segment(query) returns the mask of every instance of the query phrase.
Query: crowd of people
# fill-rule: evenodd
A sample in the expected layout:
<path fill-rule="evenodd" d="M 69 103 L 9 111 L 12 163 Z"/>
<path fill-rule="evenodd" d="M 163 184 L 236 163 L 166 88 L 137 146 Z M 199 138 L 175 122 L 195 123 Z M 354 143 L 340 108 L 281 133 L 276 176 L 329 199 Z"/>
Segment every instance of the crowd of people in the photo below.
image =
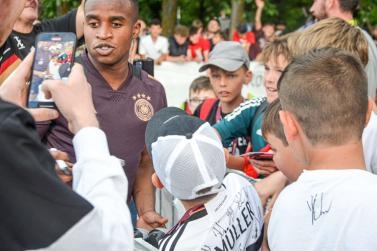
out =
<path fill-rule="evenodd" d="M 208 56 L 217 44 L 223 41 L 232 41 L 239 42 L 249 56 L 251 60 L 257 59 L 266 43 L 275 37 L 285 32 L 285 25 L 276 26 L 271 23 L 262 24 L 262 15 L 265 4 L 263 0 L 256 1 L 257 9 L 255 21 L 255 26 L 248 23 L 243 23 L 238 25 L 236 30 L 229 36 L 230 27 L 224 12 L 219 18 L 212 18 L 205 28 L 202 21 L 197 19 L 193 21 L 190 27 L 183 25 L 177 25 L 171 37 L 167 38 L 161 35 L 162 29 L 160 20 L 156 19 L 151 20 L 148 29 L 143 19 L 138 21 L 144 29 L 145 32 L 140 33 L 136 43 L 138 44 L 137 48 L 135 52 L 137 58 L 152 58 L 156 64 L 160 64 L 164 61 L 177 62 L 182 63 L 192 61 L 200 63 L 208 61 Z"/>
<path fill-rule="evenodd" d="M 354 0 L 314 0 L 310 9 L 317 22 L 303 30 L 286 34 L 271 23 L 261 24 L 265 1 L 255 0 L 257 8 L 254 31 L 248 24 L 239 24 L 230 42 L 226 36 L 229 23 L 223 12 L 218 19 L 211 19 L 205 32 L 201 21 L 195 20 L 190 28 L 179 24 L 170 38 L 161 37 L 162 28 L 159 20 L 152 20 L 148 28 L 139 18 L 138 0 L 83 0 L 78 9 L 56 19 L 37 23 L 39 0 L 5 0 L 0 3 L 0 82 L 0 136 L 3 142 L 1 154 L 0 183 L 1 194 L 0 227 L 1 250 L 133 250 L 135 232 L 162 230 L 163 236 L 152 243 L 158 250 L 376 250 L 377 244 L 374 231 L 377 185 L 377 118 L 376 97 L 377 75 L 377 49 L 372 36 L 358 26 L 353 15 L 360 1 Z M 54 101 L 57 109 L 26 107 L 32 71 L 35 51 L 32 47 L 38 33 L 49 32 L 73 32 L 84 47 L 66 81 L 55 78 L 42 78 L 38 90 Z M 202 63 L 189 91 L 189 99 L 183 108 L 169 107 L 163 85 L 146 72 L 139 69 L 130 62 L 138 58 L 153 58 L 155 65 L 167 61 L 178 62 L 194 61 Z M 186 214 L 170 229 L 164 229 L 168 219 L 155 210 L 155 189 L 165 189 L 182 204 Z M 266 96 L 246 100 L 241 89 L 254 78 L 249 64 L 254 59 L 264 64 L 264 84 Z M 55 43 L 44 43 L 38 50 L 54 51 L 60 64 L 67 63 L 67 57 L 58 57 L 67 50 L 57 50 Z"/>

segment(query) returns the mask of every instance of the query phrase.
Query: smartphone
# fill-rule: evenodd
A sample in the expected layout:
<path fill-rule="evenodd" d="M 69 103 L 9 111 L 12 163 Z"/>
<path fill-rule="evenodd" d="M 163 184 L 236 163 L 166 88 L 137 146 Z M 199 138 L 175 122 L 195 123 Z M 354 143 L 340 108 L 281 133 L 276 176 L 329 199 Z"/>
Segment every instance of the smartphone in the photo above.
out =
<path fill-rule="evenodd" d="M 248 156 L 252 159 L 259 160 L 273 160 L 273 153 L 269 152 L 248 152 L 250 153 L 246 153 L 240 156 Z"/>
<path fill-rule="evenodd" d="M 47 79 L 59 80 L 63 80 L 67 79 L 69 75 L 74 62 L 76 46 L 76 35 L 73 33 L 57 32 L 59 33 L 41 33 L 37 36 L 35 46 L 35 52 L 33 64 L 32 75 L 30 81 L 27 106 L 30 108 L 56 108 L 52 99 L 47 99 L 41 89 L 42 82 Z"/>

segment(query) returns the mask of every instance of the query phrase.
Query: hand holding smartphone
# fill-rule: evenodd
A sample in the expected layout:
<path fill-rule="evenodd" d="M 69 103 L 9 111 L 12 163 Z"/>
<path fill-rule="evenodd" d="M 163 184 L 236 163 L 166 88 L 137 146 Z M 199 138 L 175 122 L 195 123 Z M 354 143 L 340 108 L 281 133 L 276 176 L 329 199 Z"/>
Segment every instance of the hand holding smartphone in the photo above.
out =
<path fill-rule="evenodd" d="M 250 153 L 246 153 L 240 156 L 249 156 L 249 158 L 257 160 L 268 160 L 272 161 L 273 159 L 273 153 L 269 152 L 248 152 Z"/>
<path fill-rule="evenodd" d="M 40 87 L 43 81 L 47 79 L 62 80 L 67 79 L 74 63 L 76 44 L 77 39 L 74 33 L 63 33 L 42 33 L 37 36 L 35 47 L 35 55 L 34 57 L 32 74 L 29 87 L 27 107 L 32 108 L 56 108 L 53 100 L 46 98 Z"/>

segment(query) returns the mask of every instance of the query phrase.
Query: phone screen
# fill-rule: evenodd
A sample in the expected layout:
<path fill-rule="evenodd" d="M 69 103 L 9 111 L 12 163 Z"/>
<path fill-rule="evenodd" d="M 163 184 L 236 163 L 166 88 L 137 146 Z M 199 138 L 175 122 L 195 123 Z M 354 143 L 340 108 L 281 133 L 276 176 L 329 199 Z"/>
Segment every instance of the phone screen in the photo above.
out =
<path fill-rule="evenodd" d="M 273 160 L 273 153 L 269 152 L 248 152 L 250 153 L 246 153 L 240 156 L 249 156 L 249 158 L 257 160 Z"/>
<path fill-rule="evenodd" d="M 32 75 L 30 83 L 28 102 L 28 107 L 32 108 L 45 107 L 54 107 L 54 103 L 52 99 L 47 99 L 41 89 L 42 82 L 47 79 L 60 80 L 67 79 L 70 73 L 74 58 L 76 39 L 75 33 L 42 33 L 37 38 L 35 47 L 36 49 L 34 58 Z"/>

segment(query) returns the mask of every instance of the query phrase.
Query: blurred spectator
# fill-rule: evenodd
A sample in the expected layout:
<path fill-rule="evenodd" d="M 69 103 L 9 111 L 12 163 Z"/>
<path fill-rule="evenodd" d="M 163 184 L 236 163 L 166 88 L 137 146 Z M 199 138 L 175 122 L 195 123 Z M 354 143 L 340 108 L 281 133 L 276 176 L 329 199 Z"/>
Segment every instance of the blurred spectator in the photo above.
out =
<path fill-rule="evenodd" d="M 242 47 L 248 52 L 250 47 L 250 45 L 257 43 L 256 42 L 255 34 L 253 32 L 249 31 L 248 32 L 248 28 L 247 24 L 244 23 L 237 26 L 237 30 L 233 33 L 233 41 L 241 43 Z"/>
<path fill-rule="evenodd" d="M 221 26 L 219 21 L 215 18 L 212 18 L 209 22 L 207 26 L 207 29 L 205 35 L 204 33 L 204 37 L 211 40 L 215 34 L 216 33 L 221 30 Z"/>
<path fill-rule="evenodd" d="M 275 25 L 271 23 L 262 24 L 262 15 L 265 3 L 263 0 L 256 0 L 257 9 L 255 19 L 255 20 L 256 42 L 249 49 L 249 56 L 251 60 L 253 60 L 257 59 L 267 42 L 271 41 L 275 36 Z"/>
<path fill-rule="evenodd" d="M 281 23 L 281 24 L 276 25 L 276 28 L 275 35 L 278 36 L 284 35 L 286 32 L 286 25 Z"/>
<path fill-rule="evenodd" d="M 197 19 L 195 19 L 194 21 L 193 19 L 192 26 L 198 28 L 198 32 L 200 35 L 201 36 L 202 36 L 203 30 L 204 29 L 203 22 L 201 20 Z"/>
<path fill-rule="evenodd" d="M 189 35 L 189 31 L 187 27 L 182 25 L 179 25 L 175 27 L 174 34 L 173 36 L 169 38 L 168 43 L 169 41 L 169 55 L 167 58 L 168 61 L 177 62 L 186 62 L 187 60 L 187 52 L 189 45 L 188 39 Z"/>
<path fill-rule="evenodd" d="M 191 60 L 198 62 L 207 62 L 210 48 L 210 44 L 208 40 L 201 37 L 200 30 L 200 29 L 194 26 L 193 25 L 190 29 L 189 34 L 189 41 L 190 43 L 189 48 L 187 53 L 188 55 L 188 59 Z"/>
<path fill-rule="evenodd" d="M 204 38 L 209 40 L 210 44 L 210 50 L 212 50 L 215 44 L 214 45 L 213 39 L 216 34 L 221 31 L 220 23 L 219 22 L 216 18 L 212 18 L 209 22 L 207 26 L 207 29 L 204 35 L 203 36 Z"/>
<path fill-rule="evenodd" d="M 204 100 L 216 98 L 216 95 L 210 83 L 209 77 L 205 76 L 203 76 L 196 78 L 191 84 L 189 90 L 189 101 L 184 103 L 184 105 L 183 109 L 190 115 L 194 114 L 193 113 L 196 109 Z"/>
<path fill-rule="evenodd" d="M 225 32 L 219 31 L 217 31 L 214 35 L 212 39 L 211 40 L 211 44 L 210 42 L 211 47 L 210 50 L 212 51 L 215 46 L 219 43 L 223 41 L 227 41 L 228 40 L 227 38 L 227 34 L 226 36 Z"/>
<path fill-rule="evenodd" d="M 146 57 L 152 58 L 155 62 L 157 64 L 161 64 L 161 62 L 165 61 L 168 54 L 168 48 L 169 46 L 167 38 L 160 36 L 160 35 L 162 31 L 161 24 L 160 20 L 156 19 L 153 19 L 150 26 L 150 35 L 144 36 L 146 37 L 141 38 L 139 52 L 142 58 L 148 58 Z"/>
<path fill-rule="evenodd" d="M 37 35 L 42 32 L 74 32 L 79 40 L 83 35 L 83 21 L 84 23 L 83 0 L 79 8 L 71 11 L 65 15 L 57 18 L 41 22 L 36 22 L 39 17 L 39 13 L 38 13 L 40 2 L 39 0 L 25 0 L 27 1 L 22 1 L 24 8 L 21 14 L 16 21 L 14 25 L 11 33 L 0 49 L 1 56 L 0 59 L 0 84 L 12 73 L 19 64 L 28 54 L 32 46 L 34 46 Z"/>
<path fill-rule="evenodd" d="M 229 17 L 226 16 L 226 14 L 225 10 L 222 10 L 220 13 L 220 17 L 218 19 L 220 23 L 221 29 L 221 31 L 226 32 L 229 30 L 230 26 L 230 22 L 231 22 Z"/>

